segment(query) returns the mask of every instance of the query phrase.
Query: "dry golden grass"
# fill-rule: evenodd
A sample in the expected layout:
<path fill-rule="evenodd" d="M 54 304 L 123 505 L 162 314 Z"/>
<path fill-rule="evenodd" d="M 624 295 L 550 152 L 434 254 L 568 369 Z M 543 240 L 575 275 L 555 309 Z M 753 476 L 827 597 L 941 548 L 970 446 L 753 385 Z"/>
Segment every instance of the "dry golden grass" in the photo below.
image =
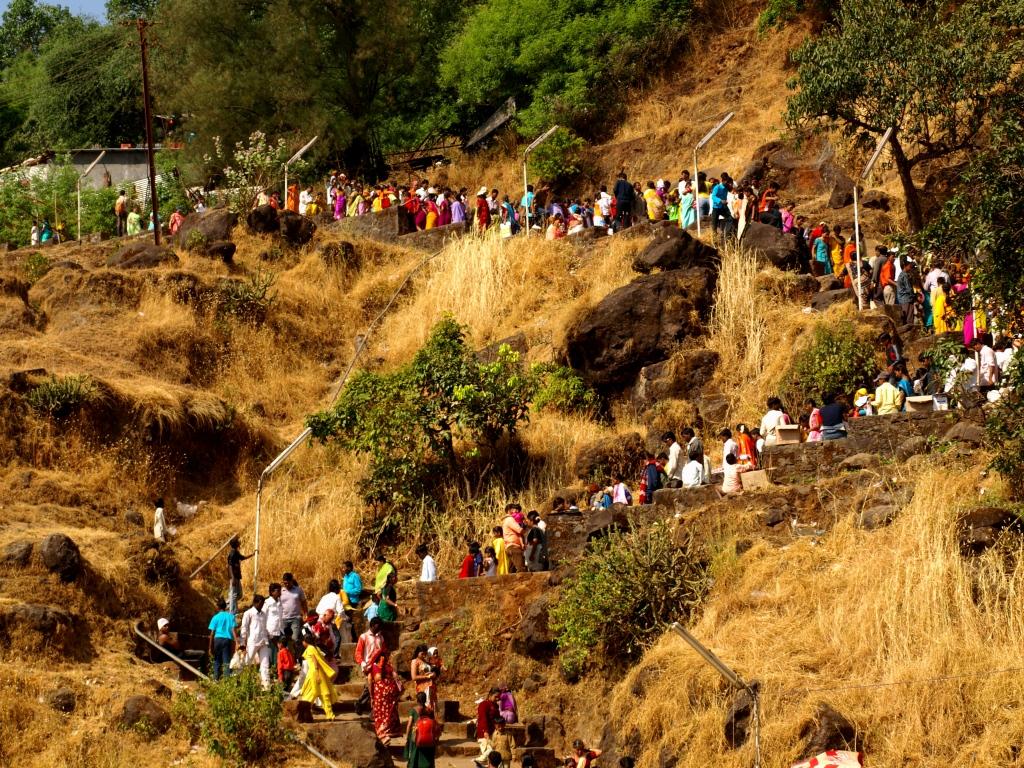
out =
<path fill-rule="evenodd" d="M 764 700 L 763 749 L 766 767 L 783 768 L 799 757 L 799 730 L 818 702 L 830 703 L 853 720 L 866 738 L 868 762 L 880 766 L 1019 766 L 1016 750 L 1024 730 L 1019 712 L 1024 689 L 1019 672 L 984 676 L 987 671 L 1024 667 L 1024 615 L 1021 608 L 1024 570 L 1013 566 L 1020 554 L 1007 558 L 993 552 L 973 561 L 960 557 L 953 524 L 957 512 L 977 496 L 977 472 L 935 467 L 917 477 L 913 499 L 891 527 L 873 532 L 860 531 L 847 519 L 816 546 L 803 539 L 782 550 L 760 544 L 740 558 L 722 561 L 712 595 L 691 631 L 745 677 L 761 681 Z M 677 754 L 680 766 L 748 766 L 752 759 L 752 747 L 729 751 L 722 738 L 722 720 L 730 701 L 719 677 L 680 640 L 667 635 L 617 687 L 611 710 L 622 737 L 640 744 L 639 766 L 657 766 L 659 753 Z M 852 690 L 847 686 L 880 682 L 908 684 Z M 960 676 L 954 680 L 923 682 L 933 677 Z"/>

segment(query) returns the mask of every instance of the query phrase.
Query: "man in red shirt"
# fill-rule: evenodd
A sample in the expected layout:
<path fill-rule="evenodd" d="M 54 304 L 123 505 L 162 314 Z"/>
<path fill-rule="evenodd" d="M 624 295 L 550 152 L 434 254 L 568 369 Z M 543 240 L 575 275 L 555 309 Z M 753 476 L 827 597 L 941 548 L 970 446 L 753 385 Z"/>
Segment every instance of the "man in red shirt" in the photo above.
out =
<path fill-rule="evenodd" d="M 879 283 L 882 288 L 883 300 L 885 304 L 894 305 L 896 302 L 896 292 L 895 271 L 894 254 L 891 249 L 884 264 L 883 262 L 880 272 Z"/>
<path fill-rule="evenodd" d="M 487 198 L 488 191 L 486 185 L 478 190 L 476 201 L 476 215 L 478 228 L 481 232 L 485 231 L 489 228 L 491 221 L 491 217 L 489 205 Z"/>
<path fill-rule="evenodd" d="M 495 730 L 496 720 L 500 713 L 498 703 L 500 695 L 500 689 L 492 687 L 488 696 L 479 702 L 477 713 L 476 735 L 481 752 L 480 756 L 473 760 L 480 766 L 484 766 L 487 755 L 491 750 L 491 738 Z"/>

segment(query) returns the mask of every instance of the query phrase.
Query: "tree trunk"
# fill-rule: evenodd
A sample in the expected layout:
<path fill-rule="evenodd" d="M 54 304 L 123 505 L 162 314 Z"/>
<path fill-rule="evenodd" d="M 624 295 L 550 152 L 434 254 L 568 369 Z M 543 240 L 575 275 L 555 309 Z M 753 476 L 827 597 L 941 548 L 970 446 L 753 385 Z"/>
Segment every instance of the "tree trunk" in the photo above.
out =
<path fill-rule="evenodd" d="M 894 160 L 904 192 L 906 211 L 910 227 L 913 232 L 920 232 L 924 226 L 924 219 L 919 195 L 913 181 L 911 172 L 912 167 L 894 131 L 890 139 Z"/>

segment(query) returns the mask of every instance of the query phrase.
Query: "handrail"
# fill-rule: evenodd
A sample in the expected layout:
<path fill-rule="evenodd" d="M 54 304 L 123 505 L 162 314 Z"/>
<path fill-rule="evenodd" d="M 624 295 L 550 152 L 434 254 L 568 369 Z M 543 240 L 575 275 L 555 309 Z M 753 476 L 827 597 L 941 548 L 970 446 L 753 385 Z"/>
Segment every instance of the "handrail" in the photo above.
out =
<path fill-rule="evenodd" d="M 216 551 L 213 555 L 212 555 L 192 572 L 189 576 L 190 581 L 201 571 L 215 559 L 230 543 L 238 534 L 232 534 Z"/>
<path fill-rule="evenodd" d="M 209 677 L 155 641 L 142 630 L 142 620 L 135 622 L 134 630 L 135 634 L 149 645 L 158 650 L 178 665 L 194 674 L 201 679 L 209 681 Z M 330 760 L 311 745 L 302 740 L 296 738 L 295 741 L 302 746 L 311 754 L 329 768 L 339 768 L 336 764 Z"/>

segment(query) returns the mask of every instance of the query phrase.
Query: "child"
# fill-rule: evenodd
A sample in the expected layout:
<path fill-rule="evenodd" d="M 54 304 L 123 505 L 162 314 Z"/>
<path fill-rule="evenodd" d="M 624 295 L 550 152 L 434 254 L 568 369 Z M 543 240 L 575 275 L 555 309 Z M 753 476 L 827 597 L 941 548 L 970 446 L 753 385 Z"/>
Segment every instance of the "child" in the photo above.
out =
<path fill-rule="evenodd" d="M 493 577 L 497 576 L 497 559 L 495 551 L 491 545 L 484 548 L 484 554 L 482 566 L 483 570 L 483 576 L 489 577 Z"/>
<path fill-rule="evenodd" d="M 506 724 L 515 724 L 518 720 L 518 714 L 517 703 L 514 696 L 507 685 L 502 685 L 498 703 L 500 714 Z"/>
<path fill-rule="evenodd" d="M 750 465 L 739 463 L 735 455 L 731 454 L 727 454 L 725 458 L 725 463 L 723 466 L 723 481 L 721 491 L 724 494 L 730 494 L 742 492 L 742 485 L 740 474 L 750 469 Z"/>
<path fill-rule="evenodd" d="M 503 530 L 501 526 L 496 526 L 492 528 L 493 541 L 492 539 L 492 547 L 495 553 L 495 559 L 497 566 L 496 575 L 506 575 L 510 573 L 509 563 L 504 540 Z"/>
<path fill-rule="evenodd" d="M 458 578 L 471 578 L 479 575 L 478 557 L 480 559 L 480 545 L 476 542 L 469 543 L 468 552 L 463 561 Z"/>
<path fill-rule="evenodd" d="M 495 731 L 491 738 L 492 750 L 488 756 L 489 764 L 495 768 L 498 768 L 499 764 L 503 768 L 510 768 L 513 751 L 513 743 L 510 735 L 505 726 L 505 719 L 499 715 L 495 720 Z M 500 762 L 494 763 L 494 755 L 500 756 Z"/>
<path fill-rule="evenodd" d="M 277 676 L 285 691 L 290 690 L 295 675 L 296 667 L 295 660 L 288 643 L 289 639 L 287 635 L 277 639 L 278 650 L 277 655 Z"/>
<path fill-rule="evenodd" d="M 613 475 L 614 486 L 613 484 L 612 497 L 613 503 L 628 505 L 632 505 L 632 496 L 627 486 L 626 486 L 620 473 L 617 473 Z"/>

